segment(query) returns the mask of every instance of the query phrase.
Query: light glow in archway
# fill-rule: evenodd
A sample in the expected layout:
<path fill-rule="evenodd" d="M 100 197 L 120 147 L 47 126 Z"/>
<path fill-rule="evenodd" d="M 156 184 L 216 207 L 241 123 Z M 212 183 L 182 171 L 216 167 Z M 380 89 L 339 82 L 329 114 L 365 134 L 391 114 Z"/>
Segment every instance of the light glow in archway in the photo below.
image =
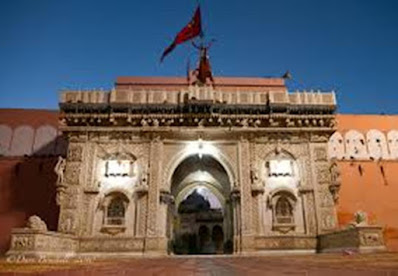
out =
<path fill-rule="evenodd" d="M 217 148 L 210 142 L 206 141 L 203 141 L 200 137 L 197 141 L 193 141 L 189 142 L 184 150 L 187 155 L 199 155 L 197 156 L 202 159 L 203 155 L 210 155 L 215 157 L 219 157 L 219 153 Z"/>

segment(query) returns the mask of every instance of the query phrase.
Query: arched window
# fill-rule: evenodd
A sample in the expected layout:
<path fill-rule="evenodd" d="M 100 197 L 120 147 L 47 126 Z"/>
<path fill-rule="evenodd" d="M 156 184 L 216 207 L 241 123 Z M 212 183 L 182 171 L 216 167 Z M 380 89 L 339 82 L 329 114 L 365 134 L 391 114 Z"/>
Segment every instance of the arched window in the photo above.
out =
<path fill-rule="evenodd" d="M 273 224 L 272 229 L 284 233 L 286 233 L 295 228 L 294 214 L 295 212 L 296 198 L 291 192 L 283 190 L 284 191 L 279 191 L 271 195 L 271 207 L 273 210 Z"/>
<path fill-rule="evenodd" d="M 125 215 L 128 203 L 125 197 L 121 195 L 115 195 L 113 196 L 112 196 L 106 208 L 104 224 L 108 226 L 124 226 L 125 224 Z"/>
<path fill-rule="evenodd" d="M 293 208 L 286 196 L 280 196 L 276 203 L 275 209 L 275 213 L 276 223 L 279 224 L 292 224 L 293 222 Z"/>

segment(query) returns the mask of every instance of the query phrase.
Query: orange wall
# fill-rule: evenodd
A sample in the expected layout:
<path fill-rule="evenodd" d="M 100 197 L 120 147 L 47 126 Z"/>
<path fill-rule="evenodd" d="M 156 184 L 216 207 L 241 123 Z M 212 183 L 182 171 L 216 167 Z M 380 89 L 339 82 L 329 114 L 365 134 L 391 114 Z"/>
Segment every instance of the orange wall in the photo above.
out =
<path fill-rule="evenodd" d="M 340 167 L 342 184 L 340 192 L 340 198 L 338 206 L 338 216 L 340 225 L 344 226 L 353 219 L 353 215 L 356 211 L 361 210 L 368 213 L 370 222 L 378 224 L 385 227 L 385 236 L 388 249 L 398 251 L 398 160 L 384 161 L 338 161 Z M 337 114 L 338 126 L 338 131 L 343 134 L 350 129 L 355 129 L 362 132 L 365 132 L 371 129 L 377 129 L 384 132 L 394 129 L 398 130 L 398 116 L 394 115 L 351 115 Z M 381 170 L 381 165 L 384 169 L 384 177 Z M 362 170 L 362 175 L 360 172 L 360 166 Z"/>
<path fill-rule="evenodd" d="M 31 158 L 12 158 L 0 157 L 0 255 L 6 252 L 9 247 L 11 228 L 24 226 L 28 217 L 32 215 L 39 215 L 47 224 L 49 230 L 56 230 L 58 218 L 58 208 L 55 202 L 55 186 L 56 176 L 53 169 L 57 161 L 57 157 L 51 157 L 43 158 L 39 157 Z"/>
<path fill-rule="evenodd" d="M 398 115 L 371 115 L 349 114 L 337 114 L 337 127 L 339 132 L 343 133 L 351 129 L 355 129 L 359 131 L 366 131 L 372 129 L 377 129 L 383 132 L 389 130 L 394 129 L 398 130 Z"/>

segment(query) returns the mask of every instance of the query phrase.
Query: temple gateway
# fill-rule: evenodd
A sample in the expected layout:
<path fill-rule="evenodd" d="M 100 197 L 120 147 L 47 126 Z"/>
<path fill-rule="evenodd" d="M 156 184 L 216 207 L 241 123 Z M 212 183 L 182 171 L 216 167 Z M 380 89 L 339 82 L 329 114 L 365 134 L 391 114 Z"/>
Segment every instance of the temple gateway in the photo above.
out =
<path fill-rule="evenodd" d="M 211 83 L 201 83 L 181 77 L 119 77 L 111 91 L 63 91 L 60 97 L 60 129 L 68 144 L 66 158 L 60 157 L 55 169 L 58 176 L 56 201 L 60 208 L 57 231 L 48 231 L 45 223 L 37 216 L 30 217 L 28 227 L 13 229 L 9 257 L 105 257 L 150 254 L 241 254 L 286 252 L 307 253 L 328 252 L 349 248 L 365 251 L 384 250 L 382 229 L 376 226 L 358 225 L 341 230 L 338 226 L 336 207 L 339 198 L 340 176 L 337 165 L 328 156 L 328 140 L 336 129 L 336 100 L 334 92 L 288 92 L 284 78 L 242 78 L 214 77 Z"/>

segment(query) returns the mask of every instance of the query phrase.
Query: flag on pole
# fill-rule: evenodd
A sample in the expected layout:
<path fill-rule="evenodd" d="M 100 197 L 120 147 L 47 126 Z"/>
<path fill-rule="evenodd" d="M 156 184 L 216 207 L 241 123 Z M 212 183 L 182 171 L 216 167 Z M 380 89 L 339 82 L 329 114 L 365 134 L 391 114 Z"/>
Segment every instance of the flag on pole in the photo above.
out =
<path fill-rule="evenodd" d="M 174 40 L 171 45 L 168 46 L 164 51 L 161 57 L 160 61 L 162 62 L 165 57 L 179 44 L 183 43 L 197 36 L 202 34 L 201 22 L 201 18 L 200 7 L 198 6 L 191 21 L 177 34 Z"/>

